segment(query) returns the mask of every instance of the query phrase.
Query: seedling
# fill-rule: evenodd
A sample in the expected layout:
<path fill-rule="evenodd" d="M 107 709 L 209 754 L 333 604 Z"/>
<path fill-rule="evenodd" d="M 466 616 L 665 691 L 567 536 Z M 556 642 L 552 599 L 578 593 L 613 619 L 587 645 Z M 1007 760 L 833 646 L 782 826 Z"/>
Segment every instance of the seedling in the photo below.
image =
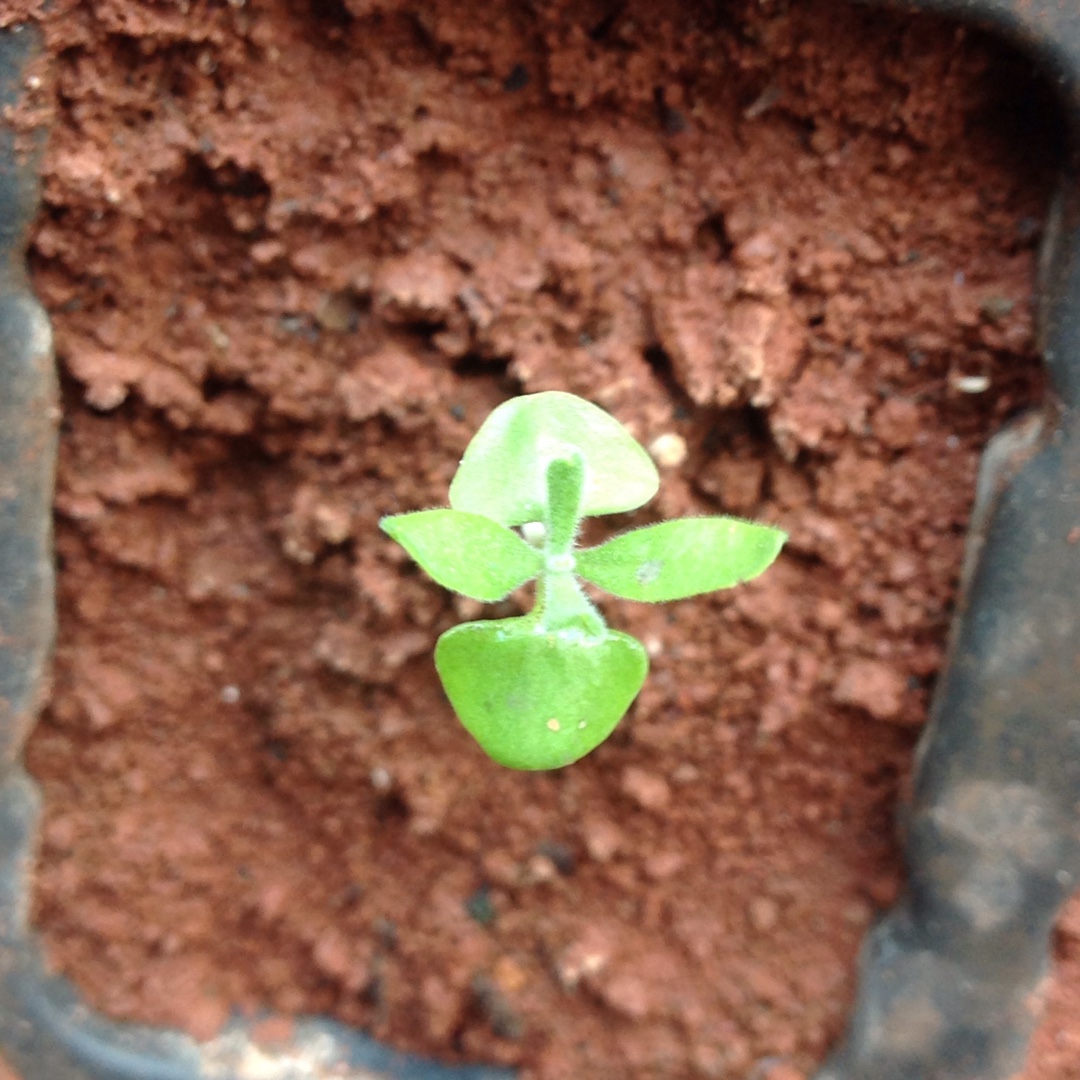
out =
<path fill-rule="evenodd" d="M 608 737 L 641 689 L 648 670 L 647 652 L 635 638 L 609 627 L 581 589 L 583 579 L 616 596 L 644 602 L 670 601 L 733 586 L 758 576 L 774 561 L 787 536 L 779 529 L 730 517 L 688 518 L 637 528 L 590 549 L 577 549 L 575 542 L 583 517 L 631 511 L 653 498 L 660 476 L 648 454 L 615 419 L 595 405 L 565 392 L 545 392 L 509 400 L 492 411 L 468 446 L 449 490 L 451 507 L 390 516 L 379 523 L 438 584 L 484 603 L 500 601 L 526 582 L 537 580 L 535 607 L 525 616 L 464 623 L 443 633 L 436 644 L 435 663 L 444 688 L 460 720 L 494 761 L 515 769 L 555 769 L 583 757 Z"/>

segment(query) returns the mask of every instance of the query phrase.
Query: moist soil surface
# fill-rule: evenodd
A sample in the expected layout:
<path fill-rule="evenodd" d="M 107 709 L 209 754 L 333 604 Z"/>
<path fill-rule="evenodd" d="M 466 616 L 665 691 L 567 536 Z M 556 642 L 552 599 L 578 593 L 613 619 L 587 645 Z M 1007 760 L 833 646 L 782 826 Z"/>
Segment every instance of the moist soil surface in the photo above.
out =
<path fill-rule="evenodd" d="M 839 1036 L 850 1004 L 859 939 L 902 882 L 894 819 L 945 645 L 980 451 L 989 435 L 1043 395 L 1033 336 L 1035 254 L 1055 171 L 1053 109 L 1022 57 L 947 23 L 830 3 L 407 3 L 396 0 L 58 3 L 44 21 L 48 52 L 34 92 L 53 125 L 31 268 L 55 327 L 65 410 L 55 511 L 60 628 L 50 697 L 27 757 L 47 799 L 33 908 L 51 960 L 106 1014 L 213 1035 L 232 1013 L 325 1014 L 424 1055 L 520 1065 L 525 1079 L 805 1076 Z M 619 417 L 659 460 L 662 491 L 642 512 L 601 523 L 594 536 L 668 516 L 729 513 L 782 525 L 792 537 L 776 567 L 747 587 L 659 608 L 604 600 L 608 622 L 643 639 L 653 660 L 646 688 L 612 739 L 578 765 L 550 774 L 511 773 L 488 761 L 451 714 L 431 664 L 437 634 L 481 609 L 436 587 L 376 528 L 381 515 L 440 505 L 463 449 L 487 412 L 513 394 L 550 389 L 582 394 Z M 1080 909 L 1058 927 L 1058 974 L 1026 1077 L 1080 1077 Z M 531 602 L 518 594 L 484 614 L 511 615 Z"/>

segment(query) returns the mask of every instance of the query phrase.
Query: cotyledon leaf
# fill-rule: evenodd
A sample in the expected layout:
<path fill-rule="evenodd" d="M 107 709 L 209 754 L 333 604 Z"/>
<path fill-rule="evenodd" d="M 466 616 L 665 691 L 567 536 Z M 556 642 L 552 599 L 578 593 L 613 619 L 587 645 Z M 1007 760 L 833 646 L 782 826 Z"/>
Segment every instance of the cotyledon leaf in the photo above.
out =
<path fill-rule="evenodd" d="M 462 624 L 442 634 L 436 646 L 435 663 L 445 690 L 461 722 L 491 758 L 507 767 L 524 770 L 556 769 L 576 761 L 607 739 L 640 690 L 648 670 L 648 657 L 642 645 L 630 636 L 610 629 L 593 636 L 562 632 L 544 632 L 533 615 L 514 618 Z"/>
<path fill-rule="evenodd" d="M 633 600 L 655 602 L 674 600 L 733 586 L 757 577 L 774 561 L 787 537 L 783 530 L 730 517 L 706 517 L 668 521 L 622 534 L 596 547 L 576 552 L 576 574 L 616 596 Z"/>
<path fill-rule="evenodd" d="M 543 556 L 513 531 L 485 516 L 451 509 L 435 509 L 386 517 L 380 523 L 380 527 L 407 551 L 434 580 L 446 588 L 480 601 L 495 602 L 504 598 L 516 588 L 537 576 L 543 565 Z"/>
<path fill-rule="evenodd" d="M 486 418 L 467 448 L 450 488 L 450 503 L 456 509 L 485 515 L 508 526 L 545 520 L 548 464 L 555 459 L 572 457 L 576 450 L 584 464 L 584 493 L 580 512 L 586 516 L 622 512 L 637 508 L 652 498 L 659 486 L 658 471 L 646 451 L 615 418 L 589 402 L 568 393 L 552 391 L 516 397 L 500 405 Z"/>

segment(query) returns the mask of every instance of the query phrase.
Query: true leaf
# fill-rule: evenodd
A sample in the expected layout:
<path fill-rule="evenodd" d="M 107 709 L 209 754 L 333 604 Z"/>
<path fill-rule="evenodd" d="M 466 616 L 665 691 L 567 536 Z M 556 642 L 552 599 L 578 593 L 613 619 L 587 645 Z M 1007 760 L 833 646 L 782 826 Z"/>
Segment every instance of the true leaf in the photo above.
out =
<path fill-rule="evenodd" d="M 533 616 L 461 624 L 443 634 L 436 645 L 435 661 L 443 686 L 458 717 L 488 755 L 507 767 L 526 770 L 557 769 L 584 756 L 608 737 L 639 692 L 648 671 L 648 657 L 640 643 L 624 633 L 608 630 L 595 637 L 556 632 L 546 634 Z"/>
<path fill-rule="evenodd" d="M 548 497 L 547 515 L 545 521 L 550 549 L 556 552 L 569 551 L 573 544 L 575 531 L 580 520 L 580 507 L 583 493 L 584 467 L 579 453 L 569 458 L 557 458 L 549 463 L 546 478 Z"/>
<path fill-rule="evenodd" d="M 669 521 L 625 533 L 599 546 L 577 552 L 576 574 L 614 595 L 631 600 L 658 602 L 679 599 L 736 585 L 758 576 L 775 560 L 787 536 L 782 530 L 729 517 L 706 517 Z"/>
<path fill-rule="evenodd" d="M 495 602 L 504 598 L 516 588 L 537 576 L 543 565 L 543 556 L 513 531 L 482 515 L 450 509 L 435 509 L 386 517 L 380 523 L 380 527 L 404 548 L 421 567 L 440 585 L 474 599 L 486 602 Z"/>
<path fill-rule="evenodd" d="M 467 448 L 450 488 L 450 504 L 458 510 L 482 514 L 509 526 L 545 520 L 547 469 L 552 460 L 571 457 L 576 450 L 584 461 L 585 477 L 581 513 L 586 516 L 622 512 L 639 507 L 653 497 L 660 485 L 657 470 L 645 450 L 616 419 L 591 403 L 567 393 L 552 391 L 514 398 L 498 406 L 483 423 Z"/>

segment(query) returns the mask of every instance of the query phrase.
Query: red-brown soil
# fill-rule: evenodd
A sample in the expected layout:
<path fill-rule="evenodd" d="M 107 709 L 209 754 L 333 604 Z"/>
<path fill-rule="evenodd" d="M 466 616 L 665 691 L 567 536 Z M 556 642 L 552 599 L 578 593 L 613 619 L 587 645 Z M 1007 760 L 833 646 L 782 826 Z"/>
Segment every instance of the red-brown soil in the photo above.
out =
<path fill-rule="evenodd" d="M 457 4 L 362 0 L 59 3 L 47 19 L 49 66 L 39 94 L 55 108 L 42 215 L 31 255 L 36 287 L 53 316 L 66 405 L 57 496 L 60 631 L 51 699 L 27 755 L 48 801 L 34 907 L 52 960 L 106 1013 L 212 1034 L 232 1009 L 329 1014 L 419 1053 L 522 1065 L 526 1080 L 763 1076 L 766 1060 L 806 1074 L 842 1031 L 860 936 L 901 881 L 893 815 L 943 652 L 980 450 L 989 434 L 1042 393 L 1032 333 L 1034 257 L 1053 176 L 1055 133 L 1024 61 L 953 25 L 826 2 Z M 483 757 L 444 703 L 430 660 L 437 633 L 477 610 L 435 587 L 375 528 L 381 514 L 442 504 L 460 453 L 487 411 L 509 395 L 556 387 L 592 398 L 665 453 L 661 496 L 629 522 L 724 511 L 782 524 L 793 537 L 780 561 L 759 583 L 659 609 L 608 601 L 609 622 L 646 640 L 654 670 L 614 739 L 580 764 L 552 775 L 508 773 Z M 1060 928 L 1061 970 L 1027 1080 L 1080 1077 L 1080 914 Z"/>

